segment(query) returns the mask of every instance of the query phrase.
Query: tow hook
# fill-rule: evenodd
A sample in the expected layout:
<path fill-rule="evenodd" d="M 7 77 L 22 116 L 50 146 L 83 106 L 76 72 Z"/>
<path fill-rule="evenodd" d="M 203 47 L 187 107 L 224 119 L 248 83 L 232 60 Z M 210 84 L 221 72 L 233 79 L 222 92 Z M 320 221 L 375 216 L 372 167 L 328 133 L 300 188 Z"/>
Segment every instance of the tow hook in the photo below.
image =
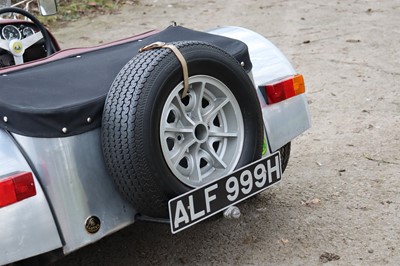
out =
<path fill-rule="evenodd" d="M 238 207 L 234 206 L 229 206 L 223 213 L 224 218 L 231 219 L 236 219 L 240 218 L 241 214 L 240 209 Z"/>

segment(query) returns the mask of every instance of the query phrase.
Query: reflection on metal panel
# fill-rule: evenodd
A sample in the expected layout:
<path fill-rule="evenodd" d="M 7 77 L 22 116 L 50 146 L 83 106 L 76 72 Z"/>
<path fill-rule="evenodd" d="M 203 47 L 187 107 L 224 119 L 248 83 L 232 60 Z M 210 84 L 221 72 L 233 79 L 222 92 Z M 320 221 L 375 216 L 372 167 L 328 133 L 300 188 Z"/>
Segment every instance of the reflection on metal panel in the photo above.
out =
<path fill-rule="evenodd" d="M 23 259 L 56 249 L 62 246 L 52 214 L 48 205 L 42 189 L 34 175 L 34 180 L 37 194 L 34 196 L 11 205 L 0 208 L 0 265 Z M 17 171 L 22 171 L 33 172 L 11 138 L 7 133 L 0 129 L 0 176 L 4 176 Z"/>
<path fill-rule="evenodd" d="M 263 118 L 268 136 L 269 141 L 272 153 L 308 129 L 311 125 L 307 102 L 305 94 L 303 94 L 290 98 L 277 104 L 269 105 L 262 109 L 263 114 Z"/>
<path fill-rule="evenodd" d="M 263 118 L 271 151 L 275 151 L 308 129 L 311 125 L 306 95 L 303 94 L 273 105 L 266 105 L 265 101 L 257 87 L 260 85 L 289 76 L 297 74 L 296 72 L 286 57 L 275 45 L 259 34 L 250 30 L 238 27 L 223 27 L 216 29 L 210 30 L 209 33 L 220 35 L 240 40 L 246 43 L 248 47 L 250 56 L 253 66 L 252 71 L 253 79 L 258 95 L 263 114 Z"/>
<path fill-rule="evenodd" d="M 68 253 L 101 238 L 134 222 L 136 212 L 119 194 L 111 178 L 107 174 L 104 164 L 101 146 L 100 128 L 80 135 L 62 138 L 34 138 L 17 135 L 13 135 L 31 159 L 47 194 L 53 208 L 65 242 L 64 253 Z M 96 233 L 88 233 L 85 227 L 86 220 L 92 216 L 98 217 L 101 224 Z"/>
<path fill-rule="evenodd" d="M 252 70 L 255 84 L 262 84 L 275 79 L 296 74 L 294 69 L 288 60 L 278 48 L 263 36 L 250 30 L 238 27 L 221 27 L 223 28 L 214 29 L 208 32 L 210 33 L 224 36 L 239 40 L 245 43 L 248 47 L 251 61 L 253 65 L 253 69 Z"/>

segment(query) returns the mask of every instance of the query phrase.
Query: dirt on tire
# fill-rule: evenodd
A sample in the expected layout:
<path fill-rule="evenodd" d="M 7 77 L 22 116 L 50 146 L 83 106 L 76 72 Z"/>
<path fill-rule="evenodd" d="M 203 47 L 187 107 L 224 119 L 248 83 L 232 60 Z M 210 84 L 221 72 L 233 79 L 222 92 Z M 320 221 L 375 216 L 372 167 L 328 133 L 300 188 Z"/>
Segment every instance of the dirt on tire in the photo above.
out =
<path fill-rule="evenodd" d="M 398 265 L 400 261 L 400 86 L 400 1 L 376 1 L 358 0 L 321 2 L 316 0 L 270 1 L 257 0 L 245 1 L 186 0 L 182 1 L 142 0 L 138 2 L 127 1 L 118 14 L 78 20 L 53 31 L 63 48 L 96 45 L 153 29 L 162 29 L 173 23 L 199 30 L 204 30 L 225 25 L 233 25 L 245 27 L 264 35 L 281 49 L 298 71 L 304 75 L 313 128 L 292 142 L 291 157 L 281 184 L 240 205 L 242 216 L 239 220 L 213 219 L 203 222 L 176 235 L 171 234 L 167 225 L 139 222 L 76 252 L 58 261 L 55 265 L 288 265 Z"/>

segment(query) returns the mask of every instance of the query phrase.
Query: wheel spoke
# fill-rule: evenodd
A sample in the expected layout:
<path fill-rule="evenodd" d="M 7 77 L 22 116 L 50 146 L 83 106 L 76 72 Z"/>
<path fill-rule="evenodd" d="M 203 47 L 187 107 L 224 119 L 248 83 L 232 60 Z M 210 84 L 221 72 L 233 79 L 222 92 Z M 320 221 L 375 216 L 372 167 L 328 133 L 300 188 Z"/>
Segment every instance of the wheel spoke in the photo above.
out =
<path fill-rule="evenodd" d="M 213 150 L 212 145 L 213 144 L 207 143 L 206 148 L 207 149 L 203 149 L 203 152 L 207 153 L 213 160 L 214 161 L 214 165 L 212 165 L 216 168 L 219 168 L 216 166 L 220 166 L 218 167 L 225 169 L 227 168 L 227 165 L 219 155 Z"/>
<path fill-rule="evenodd" d="M 23 58 L 22 56 L 15 56 L 14 54 L 13 58 L 14 56 L 14 61 L 16 65 L 23 64 L 24 63 Z"/>
<path fill-rule="evenodd" d="M 0 39 L 0 47 L 1 49 L 9 51 L 9 42 L 8 40 Z"/>
<path fill-rule="evenodd" d="M 189 117 L 188 117 L 185 105 L 182 102 L 179 95 L 177 93 L 174 98 L 171 104 L 174 105 L 179 113 L 180 121 L 185 125 L 193 125 L 196 123 Z"/>
<path fill-rule="evenodd" d="M 174 167 L 177 167 L 180 161 L 183 157 L 183 156 L 187 151 L 196 141 L 193 139 L 192 139 L 188 141 L 181 147 L 179 147 L 179 152 L 170 158 L 170 159 L 173 163 Z"/>
<path fill-rule="evenodd" d="M 204 115 L 204 117 L 203 121 L 207 122 L 205 123 L 209 123 L 209 122 L 223 107 L 229 103 L 229 99 L 227 98 L 223 98 L 225 99 L 219 99 L 213 102 L 214 105 L 211 111 Z"/>
<path fill-rule="evenodd" d="M 213 131 L 209 131 L 209 136 L 212 137 L 230 138 L 234 138 L 238 137 L 238 134 L 234 132 L 227 132 Z"/>
<path fill-rule="evenodd" d="M 28 48 L 40 40 L 43 39 L 43 35 L 42 32 L 39 31 L 21 40 L 21 42 L 26 50 Z"/>
<path fill-rule="evenodd" d="M 191 154 L 193 154 L 193 163 L 194 163 L 192 171 L 193 174 L 189 177 L 192 180 L 200 181 L 202 180 L 202 176 L 200 164 L 201 156 L 200 158 L 199 153 L 200 145 L 198 144 L 191 148 L 194 150 Z"/>
<path fill-rule="evenodd" d="M 165 132 L 169 132 L 182 133 L 193 133 L 193 128 L 189 128 L 187 127 L 183 128 L 173 127 L 168 127 L 164 129 Z"/>
<path fill-rule="evenodd" d="M 202 108 L 202 101 L 204 96 L 204 92 L 206 84 L 205 82 L 201 82 L 201 83 L 199 87 L 201 88 L 194 90 L 196 95 L 196 101 L 195 105 L 194 110 L 197 114 L 198 119 L 199 121 L 203 121 L 202 116 L 202 112 L 201 114 Z"/>

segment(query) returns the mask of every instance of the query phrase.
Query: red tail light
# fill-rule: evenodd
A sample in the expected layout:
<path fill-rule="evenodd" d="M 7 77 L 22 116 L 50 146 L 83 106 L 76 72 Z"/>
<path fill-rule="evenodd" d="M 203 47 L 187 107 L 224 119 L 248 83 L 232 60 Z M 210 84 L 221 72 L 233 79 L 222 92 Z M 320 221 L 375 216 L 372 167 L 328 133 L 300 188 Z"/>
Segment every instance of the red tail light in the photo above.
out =
<path fill-rule="evenodd" d="M 36 191 L 32 173 L 28 172 L 19 172 L 21 173 L 16 173 L 1 179 L 0 180 L 0 208 L 17 202 L 36 195 Z"/>
<path fill-rule="evenodd" d="M 266 100 L 267 104 L 271 104 L 280 102 L 287 99 L 305 92 L 304 80 L 302 75 L 296 75 L 272 84 L 267 84 L 260 89 Z"/>

